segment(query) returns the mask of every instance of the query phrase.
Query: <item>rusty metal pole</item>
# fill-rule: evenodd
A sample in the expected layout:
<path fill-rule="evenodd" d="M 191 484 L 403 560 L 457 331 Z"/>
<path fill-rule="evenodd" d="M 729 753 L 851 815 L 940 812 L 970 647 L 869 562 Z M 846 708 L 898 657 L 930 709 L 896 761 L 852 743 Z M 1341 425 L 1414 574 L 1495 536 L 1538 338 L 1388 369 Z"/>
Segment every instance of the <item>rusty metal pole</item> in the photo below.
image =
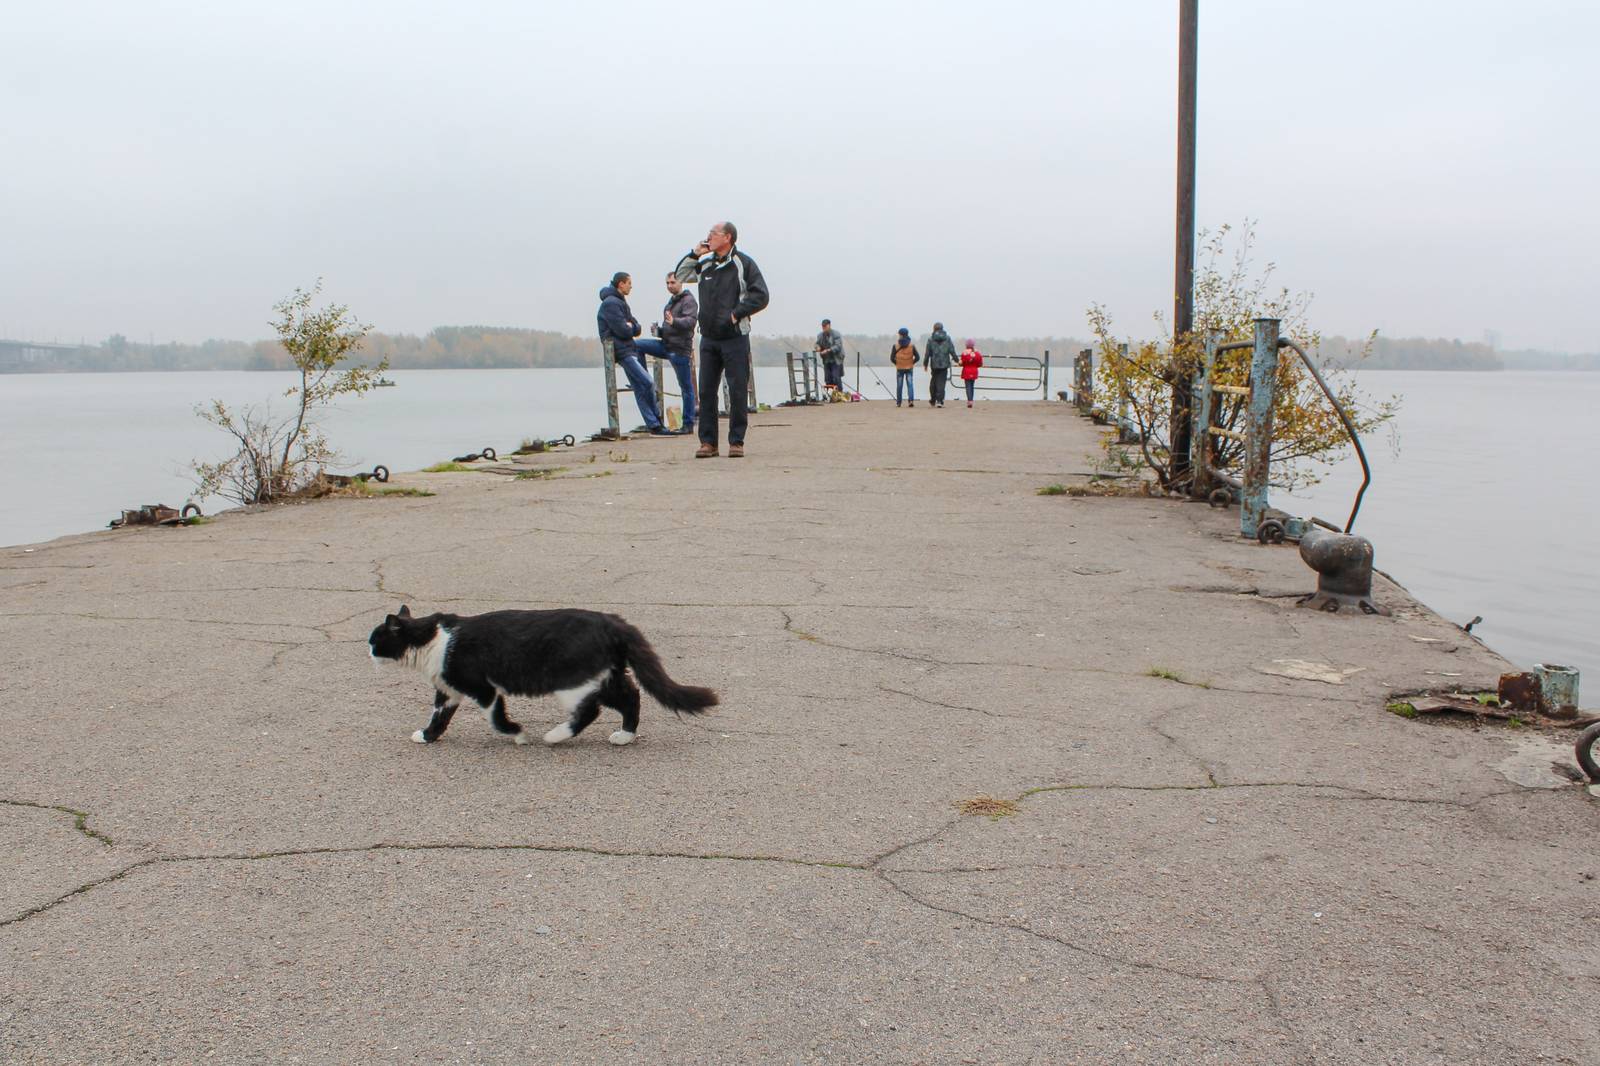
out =
<path fill-rule="evenodd" d="M 1200 375 L 1195 388 L 1195 430 L 1190 452 L 1195 478 L 1195 495 L 1208 494 L 1212 487 L 1211 471 L 1216 452 L 1209 428 L 1214 422 L 1212 385 L 1220 334 L 1215 330 L 1208 330 L 1204 340 L 1204 354 Z"/>
<path fill-rule="evenodd" d="M 1193 288 L 1194 266 L 1198 0 L 1179 0 L 1179 43 L 1175 285 L 1169 477 L 1179 484 L 1190 476 L 1190 453 L 1193 430 L 1191 406 L 1192 373 L 1179 362 L 1179 351 L 1193 327 Z"/>
<path fill-rule="evenodd" d="M 602 338 L 603 372 L 605 381 L 608 422 L 608 429 L 613 436 L 619 435 L 620 431 L 617 391 L 615 374 L 616 368 L 614 342 L 611 338 Z"/>
<path fill-rule="evenodd" d="M 1240 512 L 1241 535 L 1255 539 L 1268 505 L 1268 478 L 1272 440 L 1272 421 L 1279 356 L 1279 320 L 1275 318 L 1256 318 L 1254 324 L 1254 344 L 1250 375 L 1250 392 L 1246 417 L 1246 435 Z"/>

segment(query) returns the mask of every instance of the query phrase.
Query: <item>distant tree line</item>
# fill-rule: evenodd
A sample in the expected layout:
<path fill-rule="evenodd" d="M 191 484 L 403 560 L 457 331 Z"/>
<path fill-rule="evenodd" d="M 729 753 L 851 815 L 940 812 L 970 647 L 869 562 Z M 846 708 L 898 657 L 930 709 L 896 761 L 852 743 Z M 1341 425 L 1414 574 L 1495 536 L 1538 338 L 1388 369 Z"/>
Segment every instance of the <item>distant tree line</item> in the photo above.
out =
<path fill-rule="evenodd" d="M 425 335 L 369 333 L 355 361 L 371 366 L 386 358 L 393 369 L 430 369 L 543 368 L 599 366 L 599 340 L 542 330 L 483 326 L 438 327 Z M 294 364 L 277 340 L 244 341 L 208 340 L 198 344 L 138 343 L 118 334 L 97 345 L 36 350 L 13 344 L 0 345 L 0 372 L 78 372 L 247 370 L 293 370 Z M 1359 358 L 1367 342 L 1331 335 L 1322 339 L 1320 355 L 1338 365 L 1358 365 L 1368 369 L 1442 370 L 1600 370 L 1600 354 L 1571 355 L 1538 351 L 1500 351 L 1485 343 L 1445 339 L 1376 337 L 1366 360 Z M 1054 366 L 1070 365 L 1072 356 L 1092 343 L 1081 339 L 1057 337 L 1011 338 L 973 337 L 985 355 L 1040 355 L 1048 349 Z M 786 352 L 810 351 L 816 337 L 807 335 L 752 336 L 752 351 L 758 365 L 782 365 Z M 885 363 L 894 336 L 845 334 L 848 365 L 853 365 L 857 351 L 869 366 Z M 958 331 L 951 333 L 959 346 L 968 336 Z M 926 334 L 916 338 L 919 349 L 926 344 Z"/>
<path fill-rule="evenodd" d="M 1482 342 L 1464 342 L 1458 339 L 1400 338 L 1377 337 L 1372 340 L 1370 354 L 1363 360 L 1360 355 L 1368 342 L 1333 336 L 1323 338 L 1320 350 L 1322 356 L 1336 365 L 1357 366 L 1368 369 L 1468 371 L 1519 370 L 1600 370 L 1600 352 L 1576 355 L 1533 350 L 1504 351 Z"/>

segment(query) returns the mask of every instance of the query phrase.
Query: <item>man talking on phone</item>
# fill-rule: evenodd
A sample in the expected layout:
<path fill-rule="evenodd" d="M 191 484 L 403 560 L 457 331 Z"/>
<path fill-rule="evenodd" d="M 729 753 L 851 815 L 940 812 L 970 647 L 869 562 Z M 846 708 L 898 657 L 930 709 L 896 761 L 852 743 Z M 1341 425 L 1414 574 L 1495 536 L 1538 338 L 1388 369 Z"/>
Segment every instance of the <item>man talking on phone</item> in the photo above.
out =
<path fill-rule="evenodd" d="M 767 286 L 754 259 L 736 249 L 737 229 L 730 221 L 713 224 L 706 238 L 680 260 L 674 272 L 684 283 L 698 280 L 700 340 L 698 447 L 695 458 L 707 458 L 719 455 L 718 397 L 722 378 L 726 375 L 730 399 L 728 437 L 730 458 L 743 457 L 748 418 L 748 391 L 751 369 L 750 318 L 769 304 Z"/>

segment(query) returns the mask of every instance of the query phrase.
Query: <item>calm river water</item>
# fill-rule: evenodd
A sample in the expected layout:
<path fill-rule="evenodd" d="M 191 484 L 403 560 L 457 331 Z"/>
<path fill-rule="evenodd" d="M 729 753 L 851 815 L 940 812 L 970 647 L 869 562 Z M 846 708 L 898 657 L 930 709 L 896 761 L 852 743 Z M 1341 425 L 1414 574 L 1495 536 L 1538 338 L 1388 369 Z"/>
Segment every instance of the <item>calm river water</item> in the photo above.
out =
<path fill-rule="evenodd" d="M 1563 662 L 1584 670 L 1586 706 L 1600 704 L 1600 569 L 1593 560 L 1600 508 L 1592 458 L 1600 448 L 1600 374 L 1539 372 L 1456 373 L 1366 372 L 1361 383 L 1370 393 L 1403 395 L 1398 455 L 1382 439 L 1367 443 L 1375 474 L 1354 530 L 1374 540 L 1377 564 L 1446 617 L 1459 622 L 1483 615 L 1474 632 L 1517 663 Z M 0 376 L 0 545 L 25 544 L 102 527 L 122 508 L 158 501 L 178 507 L 192 492 L 189 460 L 221 458 L 226 438 L 194 415 L 194 405 L 215 397 L 235 405 L 280 400 L 293 378 L 285 374 L 217 372 Z M 349 462 L 339 470 L 367 469 L 380 462 L 399 472 L 488 446 L 507 451 L 528 435 L 585 437 L 605 422 L 595 369 L 393 371 L 398 388 L 378 390 L 331 413 L 324 425 Z M 1342 526 L 1360 476 L 1352 458 L 1302 499 L 1273 501 L 1293 513 L 1314 513 Z M 767 400 L 788 395 L 783 367 L 757 368 L 758 394 Z M 631 399 L 623 397 L 625 426 L 634 423 Z M 880 391 L 866 378 L 866 396 Z"/>

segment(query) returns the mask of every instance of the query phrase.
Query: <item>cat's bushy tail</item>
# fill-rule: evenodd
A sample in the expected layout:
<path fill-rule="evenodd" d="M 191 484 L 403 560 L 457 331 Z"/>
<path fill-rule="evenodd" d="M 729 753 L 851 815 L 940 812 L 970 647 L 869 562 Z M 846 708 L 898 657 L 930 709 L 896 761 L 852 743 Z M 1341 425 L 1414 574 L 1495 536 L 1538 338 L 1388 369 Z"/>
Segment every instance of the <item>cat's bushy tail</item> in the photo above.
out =
<path fill-rule="evenodd" d="M 719 701 L 715 692 L 709 688 L 683 685 L 675 682 L 667 675 L 659 657 L 649 642 L 637 628 L 619 620 L 619 628 L 626 658 L 641 686 L 661 704 L 676 713 L 701 714 L 708 708 L 717 705 Z"/>

